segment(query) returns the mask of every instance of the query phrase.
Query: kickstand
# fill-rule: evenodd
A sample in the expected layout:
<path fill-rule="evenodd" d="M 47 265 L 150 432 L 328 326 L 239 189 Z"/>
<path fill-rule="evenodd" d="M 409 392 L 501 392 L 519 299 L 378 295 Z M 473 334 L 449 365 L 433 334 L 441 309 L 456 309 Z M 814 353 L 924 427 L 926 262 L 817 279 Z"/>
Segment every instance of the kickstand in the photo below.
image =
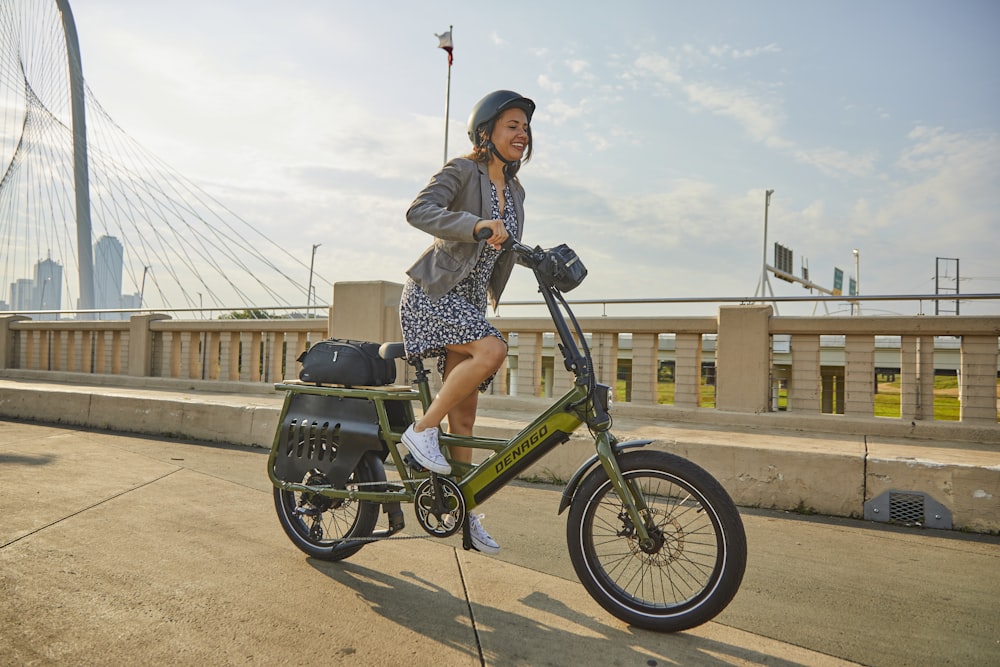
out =
<path fill-rule="evenodd" d="M 467 516 L 463 522 L 462 534 L 463 536 L 463 549 L 467 551 L 474 549 L 471 538 L 470 529 L 470 522 Z"/>

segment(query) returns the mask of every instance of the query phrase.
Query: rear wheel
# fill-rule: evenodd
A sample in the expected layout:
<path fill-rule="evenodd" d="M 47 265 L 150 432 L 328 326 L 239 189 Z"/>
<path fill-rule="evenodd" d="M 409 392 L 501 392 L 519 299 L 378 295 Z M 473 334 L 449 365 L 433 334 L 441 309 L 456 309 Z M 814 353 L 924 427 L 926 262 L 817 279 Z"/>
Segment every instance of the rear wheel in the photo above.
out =
<path fill-rule="evenodd" d="M 639 506 L 651 543 L 641 544 L 628 513 L 603 468 L 598 467 L 586 477 L 574 495 L 567 523 L 568 548 L 575 571 L 590 595 L 609 613 L 635 626 L 662 632 L 674 632 L 688 629 L 711 620 L 729 604 L 741 584 L 746 562 L 746 536 L 738 511 L 725 489 L 707 472 L 692 462 L 665 452 L 641 451 L 622 454 L 618 462 L 628 486 L 639 498 Z"/>
<path fill-rule="evenodd" d="M 367 542 L 357 539 L 371 537 L 378 520 L 380 505 L 372 502 L 330 498 L 319 494 L 287 491 L 274 487 L 274 501 L 278 518 L 286 534 L 299 549 L 315 558 L 333 561 L 347 558 L 358 552 Z M 357 487 L 369 491 L 382 489 L 376 483 L 385 481 L 384 471 L 379 461 L 370 454 L 366 453 L 348 479 L 346 488 Z M 329 486 L 330 482 L 318 469 L 305 474 L 302 484 L 310 486 Z"/>

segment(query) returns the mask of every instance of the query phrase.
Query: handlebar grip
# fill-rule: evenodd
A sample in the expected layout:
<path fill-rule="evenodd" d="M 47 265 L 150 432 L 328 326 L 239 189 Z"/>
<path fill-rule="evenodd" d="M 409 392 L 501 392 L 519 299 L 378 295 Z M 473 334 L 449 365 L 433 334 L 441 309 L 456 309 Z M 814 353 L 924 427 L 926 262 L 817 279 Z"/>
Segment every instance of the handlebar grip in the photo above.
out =
<path fill-rule="evenodd" d="M 484 227 L 474 233 L 474 238 L 478 241 L 485 240 L 491 237 L 493 233 L 489 228 Z M 516 240 L 513 236 L 508 235 L 508 236 L 502 244 L 501 242 L 501 249 L 508 250 L 514 247 Z"/>

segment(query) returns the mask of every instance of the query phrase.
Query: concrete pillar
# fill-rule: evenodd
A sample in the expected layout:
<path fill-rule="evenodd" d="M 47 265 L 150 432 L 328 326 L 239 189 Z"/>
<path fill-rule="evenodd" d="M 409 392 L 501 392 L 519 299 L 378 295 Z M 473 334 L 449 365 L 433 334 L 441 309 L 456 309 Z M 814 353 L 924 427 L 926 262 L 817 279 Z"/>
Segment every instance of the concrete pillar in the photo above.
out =
<path fill-rule="evenodd" d="M 797 334 L 792 337 L 791 344 L 792 366 L 790 384 L 788 392 L 788 410 L 792 411 L 815 414 L 821 412 L 820 336 L 815 334 Z"/>
<path fill-rule="evenodd" d="M 518 336 L 516 395 L 536 397 L 541 395 L 542 343 L 542 333 L 520 332 Z"/>
<path fill-rule="evenodd" d="M 166 314 L 147 314 L 145 315 L 135 315 L 130 318 L 128 350 L 128 375 L 138 377 L 150 377 L 152 368 L 153 340 L 153 333 L 150 327 L 152 322 L 171 318 Z"/>
<path fill-rule="evenodd" d="M 0 316 L 0 369 L 17 368 L 16 349 L 16 344 L 17 338 L 16 333 L 11 330 L 11 325 L 16 322 L 28 320 L 31 318 L 19 315 L 9 315 L 5 316 Z"/>
<path fill-rule="evenodd" d="M 675 339 L 675 393 L 674 406 L 679 407 L 690 408 L 701 407 L 701 395 L 700 391 L 701 381 L 702 346 L 702 334 L 690 333 L 677 333 Z"/>
<path fill-rule="evenodd" d="M 509 364 L 509 350 L 508 357 L 505 357 L 493 380 L 488 393 L 495 395 L 507 395 L 509 392 L 508 380 Z M 505 341 L 510 342 L 510 332 L 498 328 Z"/>
<path fill-rule="evenodd" d="M 399 306 L 403 285 L 386 281 L 349 281 L 335 283 L 333 293 L 333 300 L 329 316 L 328 335 L 333 338 L 367 341 L 381 343 L 403 341 L 399 316 Z M 409 367 L 401 360 L 396 361 L 397 383 L 407 383 Z M 431 388 L 434 393 L 440 388 L 440 380 L 436 374 L 431 374 Z M 432 359 L 428 368 L 432 368 L 435 363 Z"/>
<path fill-rule="evenodd" d="M 903 335 L 901 341 L 901 419 L 910 421 L 934 418 L 934 393 L 933 336 L 911 336 Z"/>
<path fill-rule="evenodd" d="M 630 402 L 637 404 L 656 404 L 658 400 L 657 387 L 658 355 L 658 334 L 633 334 L 632 341 L 631 395 Z"/>
<path fill-rule="evenodd" d="M 998 366 L 997 336 L 968 336 L 962 336 L 961 344 L 960 379 L 960 419 L 962 423 L 986 424 L 997 425 L 997 403 L 996 382 Z"/>
<path fill-rule="evenodd" d="M 719 310 L 717 352 L 717 368 L 716 405 L 719 410 L 756 413 L 770 411 L 771 352 L 769 322 L 774 309 L 770 306 L 722 306 Z"/>
<path fill-rule="evenodd" d="M 329 326 L 329 335 L 336 338 L 377 342 L 401 342 L 402 338 L 398 310 L 402 289 L 401 284 L 384 281 L 353 281 L 335 283 Z"/>
<path fill-rule="evenodd" d="M 556 397 L 564 395 L 572 388 L 575 377 L 570 371 L 566 370 L 563 357 L 556 346 L 553 350 L 553 390 L 552 395 Z"/>
<path fill-rule="evenodd" d="M 618 333 L 593 333 L 591 340 L 591 353 L 595 368 L 595 376 L 597 381 L 612 387 L 612 391 L 616 391 L 617 385 L 618 347 Z"/>
<path fill-rule="evenodd" d="M 874 364 L 875 352 L 873 335 L 863 334 L 848 334 L 845 338 L 845 391 L 844 414 L 855 417 L 874 417 L 874 389 L 875 375 Z"/>

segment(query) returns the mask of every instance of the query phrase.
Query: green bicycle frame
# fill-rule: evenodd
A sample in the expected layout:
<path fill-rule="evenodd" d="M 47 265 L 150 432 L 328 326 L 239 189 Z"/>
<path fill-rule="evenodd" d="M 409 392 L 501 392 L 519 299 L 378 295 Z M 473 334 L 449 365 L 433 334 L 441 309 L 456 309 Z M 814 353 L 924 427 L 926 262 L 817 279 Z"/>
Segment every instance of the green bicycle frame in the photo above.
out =
<path fill-rule="evenodd" d="M 285 398 L 268 464 L 268 473 L 273 485 L 285 491 L 313 494 L 335 499 L 346 499 L 386 504 L 414 501 L 417 488 L 430 474 L 416 472 L 405 463 L 399 449 L 403 431 L 414 421 L 413 402 L 417 400 L 425 411 L 432 401 L 426 372 L 418 364 L 416 389 L 398 388 L 351 388 L 318 386 L 299 383 L 278 383 L 274 389 L 285 392 Z M 624 480 L 616 456 L 618 441 L 610 432 L 610 418 L 607 412 L 611 388 L 593 382 L 589 353 L 582 355 L 556 302 L 557 292 L 545 284 L 535 267 L 535 274 L 559 337 L 566 367 L 578 375 L 574 386 L 547 410 L 509 440 L 442 433 L 440 440 L 441 446 L 491 450 L 491 454 L 478 464 L 468 464 L 452 461 L 452 476 L 461 492 L 467 509 L 472 509 L 486 500 L 558 445 L 566 442 L 580 425 L 588 424 L 595 437 L 596 456 L 628 513 L 641 545 L 652 544 L 643 515 L 647 513 L 642 493 Z M 307 485 L 280 479 L 275 472 L 283 439 L 291 434 L 282 427 L 289 423 L 289 411 L 295 398 L 304 394 L 370 402 L 377 420 L 377 444 L 382 460 L 390 459 L 400 478 L 380 484 L 386 490 L 366 490 L 362 487 L 336 488 L 332 485 Z M 530 249 L 515 243 L 522 256 L 530 256 Z M 572 486 L 580 482 L 582 469 L 573 477 Z M 290 451 L 304 443 L 293 444 L 283 444 Z M 375 433 L 368 433 L 368 441 L 375 440 Z M 574 493 L 575 488 L 568 488 L 565 495 Z M 390 418 L 389 404 L 395 418 Z"/>
<path fill-rule="evenodd" d="M 594 416 L 593 404 L 584 385 L 577 384 L 547 410 L 509 440 L 442 433 L 441 444 L 445 446 L 492 450 L 492 454 L 478 464 L 452 463 L 454 474 L 468 510 L 485 501 L 557 446 L 568 441 L 572 433 Z M 413 422 L 412 401 L 425 401 L 420 390 L 359 389 L 280 383 L 274 389 L 286 392 L 278 424 L 284 424 L 294 397 L 303 394 L 365 400 L 371 403 L 378 417 L 378 430 L 387 456 L 401 479 L 386 482 L 387 490 L 366 490 L 362 488 L 337 488 L 327 485 L 308 485 L 279 479 L 275 474 L 276 462 L 281 452 L 281 427 L 276 434 L 267 465 L 272 485 L 286 491 L 313 494 L 330 498 L 379 503 L 413 502 L 417 486 L 430 475 L 416 472 L 405 463 L 399 449 L 404 428 L 390 423 L 387 403 L 403 402 L 406 421 Z M 631 516 L 640 541 L 650 539 L 641 516 L 641 494 L 627 487 L 618 467 L 613 447 L 617 441 L 607 429 L 597 431 L 595 442 L 598 458 Z"/>

